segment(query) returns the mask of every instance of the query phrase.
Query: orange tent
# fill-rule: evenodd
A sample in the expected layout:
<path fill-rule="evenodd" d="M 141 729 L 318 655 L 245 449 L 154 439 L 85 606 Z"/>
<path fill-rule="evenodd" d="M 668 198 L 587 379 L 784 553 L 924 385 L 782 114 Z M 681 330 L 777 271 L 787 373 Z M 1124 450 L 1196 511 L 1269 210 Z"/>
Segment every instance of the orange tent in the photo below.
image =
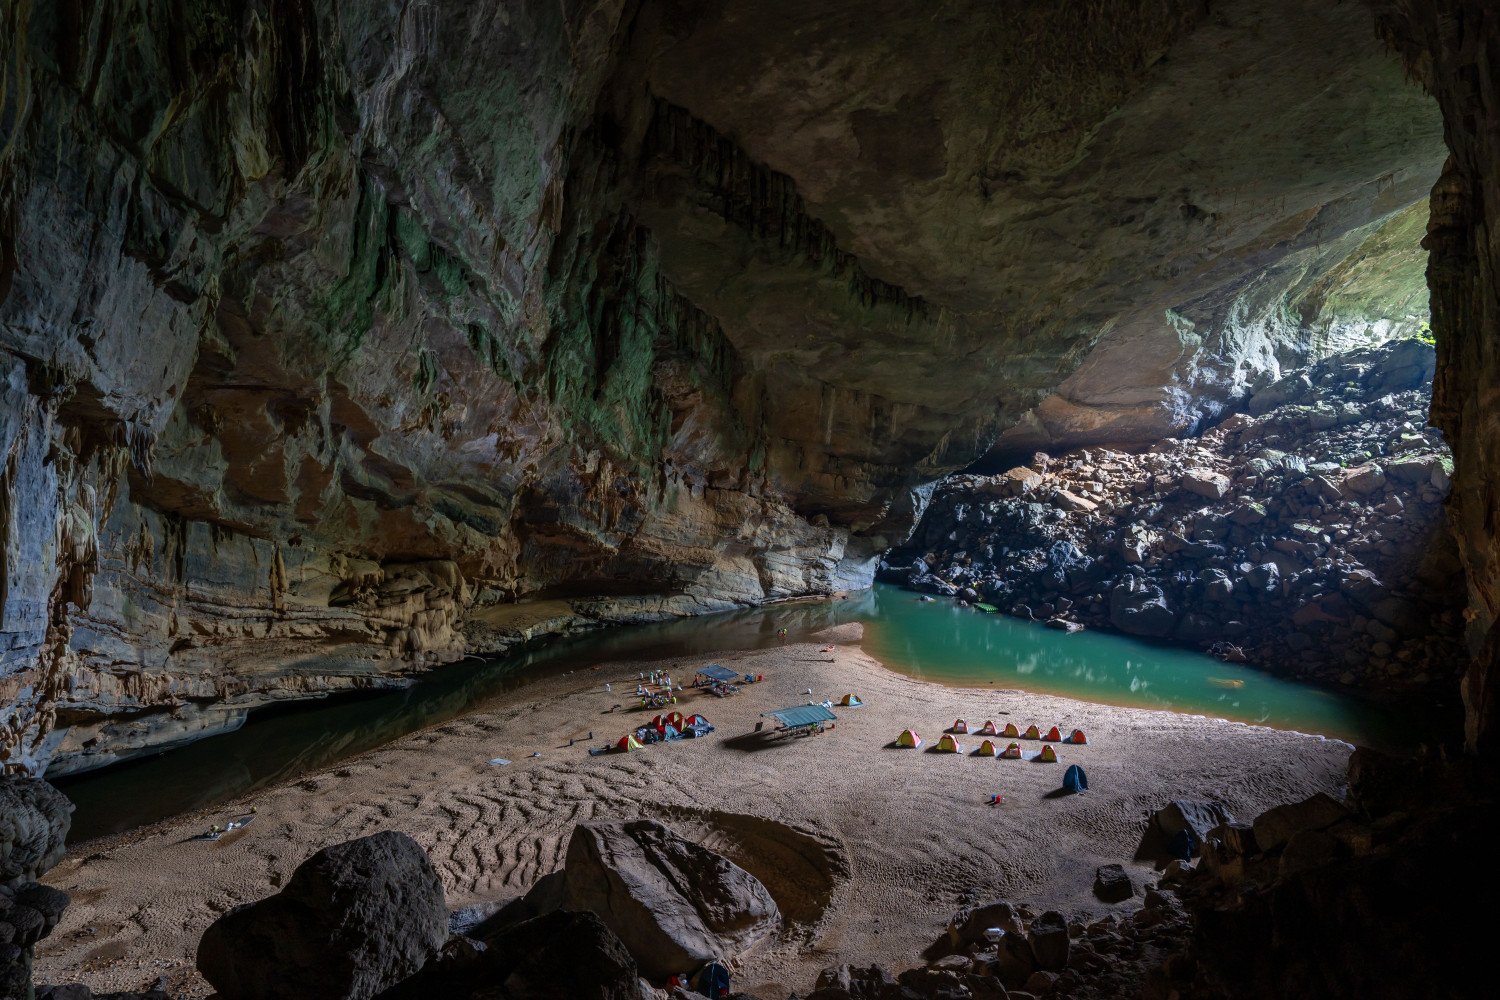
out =
<path fill-rule="evenodd" d="M 1082 745 L 1087 743 L 1087 739 L 1084 733 L 1081 729 L 1075 729 L 1072 733 L 1067 742 L 1078 745 Z"/>
<path fill-rule="evenodd" d="M 1037 760 L 1041 762 L 1057 762 L 1058 760 L 1053 747 L 1049 745 L 1044 746 Z"/>
<path fill-rule="evenodd" d="M 1022 736 L 1022 738 L 1031 739 L 1033 740 L 1040 739 L 1040 732 L 1037 726 L 1033 724 L 1028 727 Z"/>
<path fill-rule="evenodd" d="M 1017 743 L 1012 742 L 1007 747 L 999 756 L 1006 759 L 1020 759 L 1022 755 L 1021 751 Z"/>
<path fill-rule="evenodd" d="M 1043 741 L 1054 742 L 1059 742 L 1062 738 L 1058 728 L 1054 724 L 1045 735 L 1041 737 Z"/>
<path fill-rule="evenodd" d="M 1021 735 L 1014 723 L 1007 723 L 1002 734 L 1003 736 L 1011 738 L 1017 738 Z"/>

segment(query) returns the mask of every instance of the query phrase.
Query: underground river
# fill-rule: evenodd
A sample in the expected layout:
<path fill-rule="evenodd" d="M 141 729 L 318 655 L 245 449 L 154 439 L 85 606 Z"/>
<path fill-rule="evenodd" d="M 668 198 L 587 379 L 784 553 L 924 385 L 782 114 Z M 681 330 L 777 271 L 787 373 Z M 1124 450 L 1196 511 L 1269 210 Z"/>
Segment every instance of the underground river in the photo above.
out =
<path fill-rule="evenodd" d="M 801 602 L 589 633 L 538 644 L 502 658 L 452 664 L 404 688 L 363 696 L 343 697 L 255 713 L 239 731 L 198 741 L 150 758 L 58 781 L 77 806 L 70 840 L 76 843 L 127 830 L 185 811 L 208 807 L 380 746 L 410 732 L 479 710 L 532 680 L 585 668 L 601 661 L 692 659 L 716 651 L 759 648 L 802 639 L 830 625 L 861 621 L 865 626 L 864 650 L 894 670 L 938 683 L 1030 690 L 1097 702 L 1205 715 L 1379 745 L 1390 743 L 1393 735 L 1382 713 L 1358 701 L 1185 650 L 1095 631 L 1067 634 L 1003 615 L 981 613 L 944 600 L 926 602 L 910 592 L 880 584 L 845 600 Z"/>

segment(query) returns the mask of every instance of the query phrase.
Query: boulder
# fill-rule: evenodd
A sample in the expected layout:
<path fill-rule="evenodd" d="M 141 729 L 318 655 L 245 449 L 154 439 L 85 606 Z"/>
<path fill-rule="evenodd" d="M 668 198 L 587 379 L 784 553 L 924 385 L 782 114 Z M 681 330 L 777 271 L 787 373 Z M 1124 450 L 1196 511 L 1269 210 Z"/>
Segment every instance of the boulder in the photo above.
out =
<path fill-rule="evenodd" d="M 1190 469 L 1184 472 L 1181 482 L 1182 487 L 1190 493 L 1212 500 L 1220 500 L 1230 492 L 1232 482 L 1228 476 L 1206 469 L 1199 469 Z"/>
<path fill-rule="evenodd" d="M 1069 491 L 1059 489 L 1054 493 L 1052 498 L 1054 505 L 1063 510 L 1074 513 L 1088 513 L 1098 510 L 1098 504 L 1092 501 L 1079 496 Z"/>
<path fill-rule="evenodd" d="M 657 821 L 641 820 L 621 823 L 577 825 L 567 851 L 563 896 L 566 909 L 593 911 L 619 936 L 646 976 L 663 978 L 714 960 L 734 960 L 776 931 L 781 919 L 775 902 L 761 882 L 726 858 L 677 836 Z"/>
<path fill-rule="evenodd" d="M 1037 967 L 1043 970 L 1058 971 L 1066 967 L 1069 955 L 1070 941 L 1066 919 L 1058 911 L 1046 911 L 1031 922 L 1028 932 L 1028 936 Z"/>
<path fill-rule="evenodd" d="M 945 932 L 924 954 L 929 959 L 935 959 L 947 954 L 964 951 L 972 946 L 986 942 L 985 933 L 989 928 L 998 928 L 1011 935 L 1020 935 L 1024 933 L 1024 924 L 1012 905 L 1001 901 L 959 910 L 950 917 Z"/>
<path fill-rule="evenodd" d="M 1130 898 L 1134 895 L 1133 883 L 1121 864 L 1110 864 L 1099 867 L 1096 872 L 1096 877 L 1093 887 L 1094 894 L 1102 901 L 1108 903 L 1118 903 Z"/>
<path fill-rule="evenodd" d="M 1253 827 L 1255 843 L 1261 851 L 1269 852 L 1282 847 L 1297 833 L 1307 830 L 1321 830 L 1349 816 L 1349 809 L 1326 794 L 1320 792 L 1303 801 L 1274 807 L 1256 818 Z"/>
<path fill-rule="evenodd" d="M 1036 490 L 1042 485 L 1043 479 L 1042 475 L 1035 471 L 1024 466 L 1019 466 L 1009 470 L 997 477 L 997 483 L 1006 495 L 1017 497 L 1026 495 Z"/>
<path fill-rule="evenodd" d="M 1231 822 L 1233 818 L 1225 808 L 1215 803 L 1192 800 L 1173 800 L 1155 812 L 1152 817 L 1152 826 L 1168 841 L 1184 830 L 1190 831 L 1198 843 L 1202 843 L 1209 831 L 1220 824 Z"/>
<path fill-rule="evenodd" d="M 1131 634 L 1155 637 L 1166 637 L 1174 631 L 1177 616 L 1167 607 L 1165 595 L 1161 588 L 1132 577 L 1114 587 L 1110 592 L 1109 607 L 1110 622 L 1117 628 Z"/>
<path fill-rule="evenodd" d="M 857 967 L 847 964 L 823 970 L 816 980 L 814 991 L 809 995 L 808 1000 L 883 1000 L 896 993 L 899 987 L 894 977 L 885 969 L 879 966 Z"/>
<path fill-rule="evenodd" d="M 0 779 L 0 885 L 11 885 L 33 881 L 49 870 L 62 858 L 74 806 L 66 796 L 44 780 L 30 778 L 4 777 Z"/>
<path fill-rule="evenodd" d="M 326 848 L 300 865 L 279 894 L 234 908 L 212 924 L 201 938 L 197 955 L 198 969 L 225 1000 L 289 1000 L 311 997 L 351 1000 L 370 997 L 416 973 L 439 952 L 448 936 L 448 916 L 441 884 L 422 848 L 406 834 L 388 831 Z"/>
<path fill-rule="evenodd" d="M 561 997 L 580 1000 L 638 1000 L 641 996 L 639 969 L 622 942 L 595 913 L 555 911 L 508 928 L 483 943 L 460 937 L 451 940 L 439 958 L 428 963 L 419 973 L 381 994 L 379 1000 L 430 1000 L 447 997 L 475 1000 L 550 1000 Z"/>
<path fill-rule="evenodd" d="M 1385 485 L 1385 474 L 1380 465 L 1371 463 L 1350 470 L 1345 476 L 1342 484 L 1344 488 L 1358 496 L 1369 496 L 1381 491 Z"/>

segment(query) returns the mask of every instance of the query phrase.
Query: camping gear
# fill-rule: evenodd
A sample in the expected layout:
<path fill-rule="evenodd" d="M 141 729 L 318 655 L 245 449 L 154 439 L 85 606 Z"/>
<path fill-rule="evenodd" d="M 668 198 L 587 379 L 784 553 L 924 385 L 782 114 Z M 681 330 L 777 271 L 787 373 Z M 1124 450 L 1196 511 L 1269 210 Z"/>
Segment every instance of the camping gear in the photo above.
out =
<path fill-rule="evenodd" d="M 987 603 L 975 603 L 973 606 L 981 612 L 993 614 L 998 612 L 999 608 L 997 606 Z"/>
<path fill-rule="evenodd" d="M 1022 735 L 1022 738 L 1034 740 L 1040 739 L 1040 732 L 1037 726 L 1033 724 L 1029 726 Z"/>
<path fill-rule="evenodd" d="M 1040 762 L 1047 762 L 1052 763 L 1059 762 L 1052 745 L 1047 745 L 1042 748 L 1042 750 L 1036 759 Z"/>
<path fill-rule="evenodd" d="M 622 752 L 628 752 L 642 749 L 642 744 L 637 740 L 633 734 L 627 734 L 620 739 L 616 745 L 616 749 Z"/>
<path fill-rule="evenodd" d="M 715 728 L 705 717 L 695 713 L 686 720 L 685 727 L 682 731 L 682 736 L 689 739 L 702 737 L 714 732 Z"/>
<path fill-rule="evenodd" d="M 850 693 L 843 696 L 839 704 L 844 707 L 859 707 L 864 704 L 857 695 Z"/>
<path fill-rule="evenodd" d="M 1002 733 L 1003 736 L 1009 738 L 1017 738 L 1021 735 L 1014 723 L 1010 723 L 1008 722 Z"/>
<path fill-rule="evenodd" d="M 948 734 L 944 733 L 933 749 L 941 753 L 964 753 L 963 745 Z"/>
<path fill-rule="evenodd" d="M 803 705 L 762 713 L 778 722 L 778 732 L 784 733 L 803 732 L 810 732 L 837 718 L 833 712 L 821 705 Z"/>
<path fill-rule="evenodd" d="M 1079 765 L 1075 764 L 1069 766 L 1064 776 L 1062 786 L 1064 791 L 1071 794 L 1081 793 L 1087 790 L 1088 784 L 1085 772 Z"/>
<path fill-rule="evenodd" d="M 1077 745 L 1083 745 L 1087 743 L 1087 739 L 1084 733 L 1081 729 L 1075 729 L 1066 742 Z"/>
<path fill-rule="evenodd" d="M 921 737 L 909 728 L 902 731 L 896 741 L 896 746 L 904 748 L 919 748 L 922 743 Z"/>
<path fill-rule="evenodd" d="M 670 724 L 665 724 L 660 732 L 662 741 L 674 741 L 683 739 L 682 732 Z"/>
<path fill-rule="evenodd" d="M 989 739 L 984 739 L 975 752 L 977 756 L 984 756 L 993 757 L 997 755 L 997 750 L 995 744 Z"/>
<path fill-rule="evenodd" d="M 1042 741 L 1053 742 L 1059 742 L 1062 738 L 1058 728 L 1054 725 L 1046 734 L 1041 737 Z"/>
<path fill-rule="evenodd" d="M 956 734 L 967 734 L 969 730 L 966 721 L 962 719 L 957 719 L 950 728 L 948 732 Z"/>
<path fill-rule="evenodd" d="M 712 664 L 699 668 L 695 673 L 694 686 L 701 686 L 705 684 L 733 682 L 739 680 L 740 675 L 735 671 L 718 664 Z"/>
<path fill-rule="evenodd" d="M 1003 797 L 998 793 L 994 793 L 989 800 L 989 804 L 994 805 L 1003 804 Z M 999 929 L 990 929 L 994 931 Z M 1000 934 L 1004 934 L 1002 930 Z"/>
<path fill-rule="evenodd" d="M 993 721 L 987 720 L 981 728 L 977 731 L 977 735 L 994 736 L 1000 735 Z"/>
<path fill-rule="evenodd" d="M 487 764 L 494 766 L 503 766 L 508 765 L 512 762 L 508 759 L 498 757 L 487 760 Z"/>
<path fill-rule="evenodd" d="M 1019 759 L 1023 756 L 1017 743 L 1012 742 L 1007 747 L 999 756 L 1005 759 Z"/>
<path fill-rule="evenodd" d="M 688 984 L 692 990 L 712 1000 L 728 995 L 731 988 L 730 974 L 725 966 L 717 962 L 710 962 L 692 976 Z"/>

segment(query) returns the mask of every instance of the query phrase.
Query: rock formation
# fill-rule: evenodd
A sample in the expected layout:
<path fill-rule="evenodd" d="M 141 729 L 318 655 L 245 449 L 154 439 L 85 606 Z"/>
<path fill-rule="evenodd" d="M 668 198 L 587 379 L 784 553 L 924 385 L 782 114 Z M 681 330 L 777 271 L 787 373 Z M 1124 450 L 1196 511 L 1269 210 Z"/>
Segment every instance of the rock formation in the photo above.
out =
<path fill-rule="evenodd" d="M 1279 673 L 1353 686 L 1371 696 L 1455 704 L 1457 673 L 1463 668 L 1458 562 L 1443 510 L 1452 464 L 1441 435 L 1423 427 L 1433 349 L 1415 339 L 1333 356 L 1306 370 L 1296 370 L 1249 397 L 1247 408 L 1198 438 L 1162 441 L 1139 455 L 1096 447 L 1034 462 L 996 476 L 955 475 L 939 487 L 910 540 L 887 556 L 879 575 L 914 589 L 995 604 L 1017 615 L 1183 641 Z"/>
<path fill-rule="evenodd" d="M 67 893 L 41 884 L 36 881 L 62 858 L 73 806 L 61 793 L 42 780 L 0 777 L 0 1000 L 27 999 L 31 986 L 32 953 L 36 944 L 52 932 L 69 901 Z"/>
<path fill-rule="evenodd" d="M 666 0 L 409 4 L 196 0 L 185 7 L 0 4 L 0 532 L 0 760 L 7 769 L 81 769 L 232 727 L 265 703 L 369 686 L 517 639 L 505 609 L 518 599 L 584 599 L 572 621 L 594 622 L 678 614 L 860 584 L 911 522 L 910 487 L 967 464 L 1007 432 L 1003 447 L 1148 440 L 1195 426 L 1290 365 L 1419 325 L 1421 255 L 1409 246 L 1441 157 L 1436 110 L 1374 38 L 1366 8 L 1282 0 L 1015 5 L 954 0 L 935 12 L 880 0 L 814 8 L 784 0 L 694 8 Z"/>
<path fill-rule="evenodd" d="M 200 972 L 225 1000 L 277 1000 L 310 996 L 344 1000 L 365 1000 L 414 975 L 438 954 L 448 936 L 448 916 L 441 884 L 424 851 L 406 834 L 385 832 L 326 848 L 302 863 L 279 893 L 261 901 L 237 907 L 215 921 L 204 933 L 196 958 Z"/>

